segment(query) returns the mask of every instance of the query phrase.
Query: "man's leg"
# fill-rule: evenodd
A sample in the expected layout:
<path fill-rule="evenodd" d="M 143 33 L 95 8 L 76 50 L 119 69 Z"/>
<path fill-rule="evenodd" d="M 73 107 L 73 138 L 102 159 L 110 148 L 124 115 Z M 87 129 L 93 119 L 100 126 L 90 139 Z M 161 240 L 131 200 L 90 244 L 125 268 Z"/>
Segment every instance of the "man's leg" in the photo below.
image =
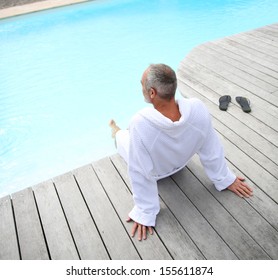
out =
<path fill-rule="evenodd" d="M 116 133 L 120 130 L 121 130 L 116 124 L 116 122 L 112 119 L 111 121 L 110 119 L 109 125 L 111 128 L 112 139 L 113 138 L 115 138 Z"/>
<path fill-rule="evenodd" d="M 114 120 L 111 120 L 109 124 L 109 125 L 111 128 L 112 134 L 112 138 L 116 139 L 115 140 L 115 144 L 118 152 L 123 159 L 128 163 L 129 142 L 129 131 L 127 130 L 123 130 L 119 128 Z"/>

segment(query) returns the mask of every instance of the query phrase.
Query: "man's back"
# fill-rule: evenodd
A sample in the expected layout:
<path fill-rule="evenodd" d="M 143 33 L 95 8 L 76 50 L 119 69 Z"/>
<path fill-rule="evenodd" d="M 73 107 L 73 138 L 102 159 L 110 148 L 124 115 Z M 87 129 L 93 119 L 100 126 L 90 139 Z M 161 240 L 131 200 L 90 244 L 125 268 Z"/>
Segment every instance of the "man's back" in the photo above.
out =
<path fill-rule="evenodd" d="M 137 148 L 145 149 L 149 155 L 153 167 L 151 171 L 152 176 L 159 178 L 165 177 L 181 168 L 185 166 L 192 156 L 199 150 L 203 143 L 211 123 L 209 114 L 203 103 L 197 99 L 181 99 L 177 101 L 181 115 L 180 121 L 173 122 L 169 119 L 153 108 L 146 108 L 137 113 L 131 122 L 130 129 L 131 139 L 139 144 L 136 144 Z"/>

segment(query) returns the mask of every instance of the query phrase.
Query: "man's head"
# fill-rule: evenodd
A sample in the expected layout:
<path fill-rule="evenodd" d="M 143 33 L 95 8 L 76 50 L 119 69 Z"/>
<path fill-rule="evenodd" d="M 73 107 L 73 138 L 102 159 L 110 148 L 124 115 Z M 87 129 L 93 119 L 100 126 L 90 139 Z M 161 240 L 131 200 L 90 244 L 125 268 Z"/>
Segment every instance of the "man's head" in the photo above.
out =
<path fill-rule="evenodd" d="M 156 94 L 161 100 L 169 101 L 174 98 L 177 86 L 177 81 L 175 72 L 168 66 L 164 64 L 151 64 L 144 72 L 141 80 L 143 93 L 146 101 L 152 103 L 151 100 Z"/>

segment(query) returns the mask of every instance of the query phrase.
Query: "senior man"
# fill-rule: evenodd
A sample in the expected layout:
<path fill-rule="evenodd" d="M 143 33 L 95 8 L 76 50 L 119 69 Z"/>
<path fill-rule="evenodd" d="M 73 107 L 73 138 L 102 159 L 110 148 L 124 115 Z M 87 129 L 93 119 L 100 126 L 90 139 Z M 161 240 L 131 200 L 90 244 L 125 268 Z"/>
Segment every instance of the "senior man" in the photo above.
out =
<path fill-rule="evenodd" d="M 157 184 L 157 180 L 170 176 L 185 167 L 194 154 L 198 154 L 207 175 L 219 191 L 229 189 L 241 197 L 248 197 L 252 195 L 252 189 L 244 182 L 244 178 L 236 177 L 227 166 L 222 145 L 212 125 L 210 114 L 205 106 L 200 100 L 194 98 L 174 100 L 177 86 L 176 74 L 170 67 L 164 64 L 152 64 L 144 71 L 141 82 L 143 94 L 146 102 L 151 103 L 153 107 L 144 108 L 133 117 L 128 130 L 121 130 L 113 120 L 110 121 L 112 135 L 115 139 L 118 152 L 127 162 L 135 206 L 128 215 L 128 222 L 134 222 L 131 232 L 132 238 L 138 231 L 138 240 L 147 239 L 147 232 L 153 233 L 152 227 L 155 226 L 156 217 L 160 209 Z"/>

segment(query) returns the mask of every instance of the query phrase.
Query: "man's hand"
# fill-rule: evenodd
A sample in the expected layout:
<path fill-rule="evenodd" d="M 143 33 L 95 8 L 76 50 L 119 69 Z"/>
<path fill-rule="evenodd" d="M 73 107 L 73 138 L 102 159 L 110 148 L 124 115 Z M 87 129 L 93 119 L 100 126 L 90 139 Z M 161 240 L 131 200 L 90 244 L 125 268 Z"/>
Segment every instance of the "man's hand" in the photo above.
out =
<path fill-rule="evenodd" d="M 233 184 L 230 185 L 227 189 L 235 193 L 242 198 L 244 197 L 248 197 L 247 198 L 253 195 L 253 191 L 245 182 L 244 184 L 245 179 L 241 177 L 237 177 Z"/>
<path fill-rule="evenodd" d="M 131 232 L 131 236 L 134 237 L 137 230 L 138 234 L 138 240 L 141 241 L 143 236 L 144 241 L 145 240 L 147 239 L 147 229 L 149 233 L 149 234 L 153 235 L 153 231 L 152 227 L 148 226 L 145 226 L 138 223 L 134 221 L 134 223 Z M 129 222 L 133 221 L 129 216 L 128 219 L 125 221 Z"/>

